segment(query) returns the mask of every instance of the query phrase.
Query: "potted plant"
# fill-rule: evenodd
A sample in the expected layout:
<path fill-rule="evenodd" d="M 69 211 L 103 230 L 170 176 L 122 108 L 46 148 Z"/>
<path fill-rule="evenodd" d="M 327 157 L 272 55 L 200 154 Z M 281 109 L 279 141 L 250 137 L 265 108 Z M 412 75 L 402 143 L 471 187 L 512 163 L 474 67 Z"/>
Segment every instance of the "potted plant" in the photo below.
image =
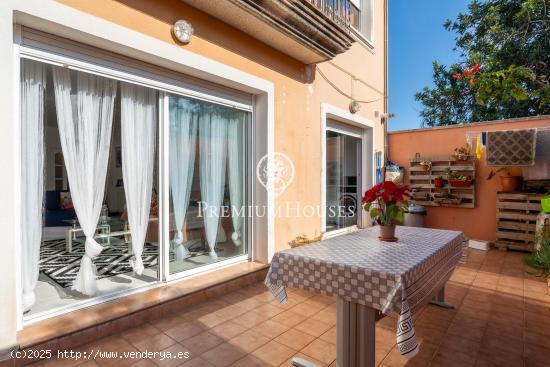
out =
<path fill-rule="evenodd" d="M 397 240 L 395 236 L 395 225 L 402 222 L 404 217 L 404 213 L 408 207 L 408 199 L 410 195 L 408 189 L 408 185 L 400 185 L 390 181 L 386 181 L 377 185 L 366 191 L 362 199 L 363 209 L 370 214 L 370 217 L 373 218 L 380 227 L 380 234 L 379 238 L 384 241 L 388 241 L 393 242 Z"/>
<path fill-rule="evenodd" d="M 434 202 L 447 205 L 459 205 L 461 202 L 461 198 L 449 192 L 446 192 L 442 194 L 442 195 L 434 197 Z"/>
<path fill-rule="evenodd" d="M 427 160 L 423 160 L 419 162 L 420 165 L 423 170 L 426 171 L 430 170 L 432 163 L 432 162 Z"/>
<path fill-rule="evenodd" d="M 500 172 L 505 172 L 500 175 L 501 191 L 506 192 L 514 192 L 518 190 L 521 184 L 522 176 L 513 175 L 507 167 L 502 167 L 491 171 L 487 179 L 490 180 Z"/>
<path fill-rule="evenodd" d="M 459 147 L 454 149 L 454 152 L 453 157 L 457 160 L 461 161 L 465 161 L 469 159 L 470 157 L 471 152 L 471 148 L 469 144 L 465 144 L 467 145 L 464 147 Z"/>
<path fill-rule="evenodd" d="M 545 239 L 542 243 L 540 248 L 532 253 L 524 256 L 523 260 L 525 264 L 535 269 L 534 275 L 546 278 L 548 291 L 546 291 L 550 293 L 550 239 Z"/>
<path fill-rule="evenodd" d="M 444 178 L 442 176 L 438 176 L 438 177 L 434 179 L 434 186 L 437 188 L 442 188 L 444 185 Z"/>
<path fill-rule="evenodd" d="M 472 180 L 471 176 L 465 175 L 463 175 L 457 172 L 451 171 L 451 169 L 447 167 L 446 172 L 447 176 L 447 180 L 450 186 L 455 187 L 467 187 L 471 186 Z"/>

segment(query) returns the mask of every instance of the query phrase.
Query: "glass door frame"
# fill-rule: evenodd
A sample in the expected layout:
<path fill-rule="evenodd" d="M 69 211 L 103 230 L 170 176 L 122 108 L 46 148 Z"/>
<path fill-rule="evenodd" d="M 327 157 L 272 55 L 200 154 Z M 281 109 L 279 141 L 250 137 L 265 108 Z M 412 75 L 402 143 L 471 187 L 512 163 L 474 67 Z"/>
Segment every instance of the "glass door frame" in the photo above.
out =
<path fill-rule="evenodd" d="M 169 257 L 170 245 L 170 198 L 169 175 L 169 145 L 170 141 L 169 132 L 170 123 L 169 118 L 169 96 L 172 95 L 195 98 L 183 93 L 176 93 L 172 92 L 163 92 L 159 94 L 159 109 L 160 132 L 159 136 L 160 140 L 159 145 L 162 149 L 159 153 L 160 162 L 159 163 L 160 178 L 159 182 L 160 192 L 160 199 L 162 211 L 160 218 L 160 224 L 161 232 L 159 235 L 161 246 L 161 277 L 160 281 L 171 281 L 189 277 L 212 271 L 238 263 L 249 261 L 252 257 L 252 245 L 251 226 L 252 222 L 251 217 L 248 213 L 248 209 L 250 205 L 249 186 L 250 167 L 251 157 L 249 153 L 251 149 L 252 135 L 252 129 L 254 118 L 252 106 L 248 108 L 237 107 L 233 107 L 250 113 L 246 123 L 246 137 L 244 150 L 246 159 L 243 165 L 245 169 L 243 182 L 245 185 L 245 194 L 243 202 L 247 209 L 245 218 L 246 234 L 246 253 L 232 258 L 197 267 L 192 269 L 174 273 L 170 273 L 170 261 Z"/>
<path fill-rule="evenodd" d="M 325 233 L 329 236 L 333 234 L 350 231 L 360 227 L 363 219 L 363 215 L 360 204 L 363 183 L 363 132 L 361 129 L 350 126 L 346 126 L 332 119 L 327 121 L 324 137 L 326 142 L 328 131 L 336 133 L 353 138 L 358 139 L 355 143 L 359 146 L 356 150 L 356 165 L 357 175 L 356 177 L 357 193 L 356 224 L 328 231 L 326 229 L 326 224 L 327 216 L 326 214 L 324 219 L 325 223 Z M 326 158 L 328 149 L 325 149 L 325 171 L 326 173 L 327 160 Z M 327 197 L 328 189 L 325 185 L 325 198 Z M 326 174 L 325 176 L 325 182 L 326 180 Z"/>

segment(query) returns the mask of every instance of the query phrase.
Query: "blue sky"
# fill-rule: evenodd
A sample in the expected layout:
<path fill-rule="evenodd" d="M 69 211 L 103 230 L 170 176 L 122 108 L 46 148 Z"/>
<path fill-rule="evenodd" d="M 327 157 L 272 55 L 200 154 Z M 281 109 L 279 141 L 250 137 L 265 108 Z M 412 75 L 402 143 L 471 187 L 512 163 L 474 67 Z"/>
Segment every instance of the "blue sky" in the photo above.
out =
<path fill-rule="evenodd" d="M 419 91 L 425 86 L 432 86 L 432 61 L 436 60 L 446 65 L 450 65 L 458 60 L 458 54 L 453 52 L 455 34 L 445 30 L 442 26 L 446 19 L 455 19 L 458 14 L 465 11 L 471 0 L 389 0 L 389 111 L 395 113 L 396 117 L 390 120 L 389 129 L 393 131 L 420 127 L 422 121 L 418 115 L 420 104 L 414 100 L 414 94 Z"/>

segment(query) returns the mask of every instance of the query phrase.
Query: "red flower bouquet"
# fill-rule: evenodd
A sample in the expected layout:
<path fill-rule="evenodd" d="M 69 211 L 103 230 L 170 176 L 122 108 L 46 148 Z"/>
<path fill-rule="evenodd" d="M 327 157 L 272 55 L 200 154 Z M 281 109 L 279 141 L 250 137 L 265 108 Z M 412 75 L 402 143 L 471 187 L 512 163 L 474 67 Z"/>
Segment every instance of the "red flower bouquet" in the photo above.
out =
<path fill-rule="evenodd" d="M 370 216 L 381 226 L 381 239 L 391 240 L 395 240 L 394 234 L 396 223 L 401 223 L 404 217 L 404 213 L 408 206 L 409 191 L 407 185 L 398 185 L 391 181 L 386 181 L 377 185 L 366 191 L 362 199 L 362 204 L 365 211 L 369 212 Z"/>

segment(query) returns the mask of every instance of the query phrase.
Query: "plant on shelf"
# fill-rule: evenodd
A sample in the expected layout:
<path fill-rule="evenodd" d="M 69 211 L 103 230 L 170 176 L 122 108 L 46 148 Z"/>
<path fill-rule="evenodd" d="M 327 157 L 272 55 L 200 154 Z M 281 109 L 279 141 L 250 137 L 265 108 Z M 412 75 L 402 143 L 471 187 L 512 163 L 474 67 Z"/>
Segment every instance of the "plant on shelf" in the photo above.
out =
<path fill-rule="evenodd" d="M 446 169 L 447 180 L 450 186 L 455 187 L 468 187 L 470 186 L 472 182 L 472 178 L 468 175 L 464 175 L 457 172 L 453 171 L 449 168 Z"/>
<path fill-rule="evenodd" d="M 422 168 L 425 172 L 426 171 L 430 170 L 432 163 L 432 162 L 427 160 L 423 160 L 419 162 L 419 164 Z"/>
<path fill-rule="evenodd" d="M 525 264 L 535 269 L 534 275 L 548 279 L 550 278 L 550 239 L 544 239 L 539 249 L 530 254 L 524 256 L 523 260 Z"/>
<path fill-rule="evenodd" d="M 506 192 L 513 192 L 517 191 L 520 185 L 522 180 L 522 176 L 514 175 L 511 173 L 508 167 L 501 167 L 491 171 L 488 176 L 486 180 L 490 180 L 494 177 L 499 173 L 504 172 L 500 175 L 501 191 Z"/>
<path fill-rule="evenodd" d="M 404 214 L 408 207 L 408 199 L 410 195 L 407 185 L 400 185 L 390 181 L 385 181 L 377 185 L 366 191 L 362 199 L 363 209 L 371 215 L 369 216 L 377 222 L 380 226 L 380 239 L 386 241 L 395 241 L 395 224 L 403 222 Z"/>
<path fill-rule="evenodd" d="M 444 185 L 444 178 L 442 176 L 438 176 L 438 177 L 434 179 L 434 186 L 437 188 L 442 188 Z"/>
<path fill-rule="evenodd" d="M 439 196 L 435 196 L 434 198 L 434 202 L 442 204 L 451 205 L 456 205 L 460 204 L 461 200 L 461 198 L 455 195 L 450 192 L 444 192 Z"/>
<path fill-rule="evenodd" d="M 454 149 L 454 153 L 453 156 L 456 160 L 465 161 L 469 159 L 471 152 L 471 148 L 469 144 L 465 144 L 467 145 L 463 147 L 458 147 Z"/>

